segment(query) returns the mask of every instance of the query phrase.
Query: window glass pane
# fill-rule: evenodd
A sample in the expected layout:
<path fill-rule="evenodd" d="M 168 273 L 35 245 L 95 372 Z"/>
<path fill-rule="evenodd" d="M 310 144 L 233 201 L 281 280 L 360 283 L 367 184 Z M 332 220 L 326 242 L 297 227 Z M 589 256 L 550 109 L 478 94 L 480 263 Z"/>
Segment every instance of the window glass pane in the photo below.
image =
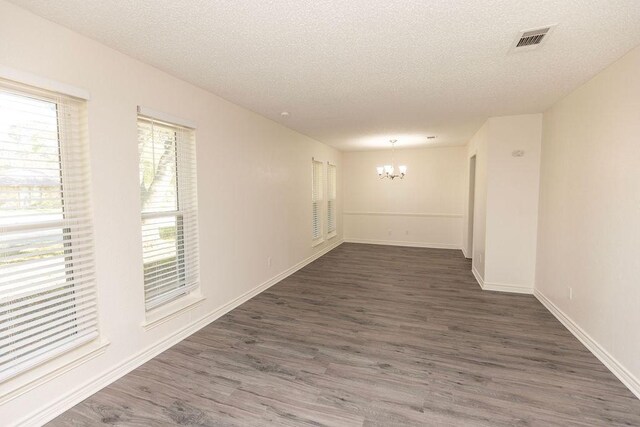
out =
<path fill-rule="evenodd" d="M 170 259 L 175 260 L 177 247 L 177 221 L 175 216 L 144 219 L 142 224 L 143 238 L 144 264 L 153 263 Z"/>
<path fill-rule="evenodd" d="M 312 179 L 312 239 L 316 240 L 322 237 L 321 210 L 322 190 L 322 163 L 314 160 L 312 163 L 313 168 Z"/>
<path fill-rule="evenodd" d="M 329 200 L 328 203 L 328 231 L 331 232 L 335 231 L 336 218 L 335 217 L 335 200 Z"/>
<path fill-rule="evenodd" d="M 55 220 L 62 220 L 61 172 L 56 103 L 7 92 L 0 92 L 0 225 L 32 224 Z M 0 265 L 4 276 L 5 292 L 17 286 L 29 286 L 53 288 L 66 282 L 63 230 L 61 226 L 44 229 L 28 230 L 21 232 L 6 233 L 0 237 Z M 33 269 L 38 269 L 38 275 L 33 274 Z"/>
<path fill-rule="evenodd" d="M 154 123 L 144 123 L 139 128 L 139 132 L 140 174 L 139 178 L 141 194 L 142 213 L 178 211 L 178 205 L 176 163 L 176 133 L 174 129 Z"/>
<path fill-rule="evenodd" d="M 9 275 L 18 274 L 20 270 L 31 270 L 38 267 L 50 266 L 57 260 L 64 268 L 64 258 L 65 250 L 63 228 L 54 227 L 50 229 L 34 230 L 27 230 L 23 232 L 4 233 L 0 238 L 0 252 L 2 256 L 0 259 L 0 265 L 7 268 L 3 269 L 3 274 Z M 28 262 L 28 265 L 20 265 Z"/>
<path fill-rule="evenodd" d="M 0 80 L 0 228 L 0 326 L 0 382 L 94 338 L 98 335 L 94 284 L 93 249 L 87 185 L 86 155 L 81 121 L 84 105 L 78 100 L 30 88 L 16 89 L 17 84 Z"/>
<path fill-rule="evenodd" d="M 327 222 L 328 232 L 331 233 L 335 232 L 336 228 L 336 205 L 335 201 L 336 195 L 336 169 L 335 165 L 328 164 L 327 169 L 327 195 L 328 199 L 327 208 Z"/>
<path fill-rule="evenodd" d="M 61 176 L 56 103 L 6 92 L 0 92 L 0 225 L 8 225 L 22 222 L 27 223 L 62 219 L 62 211 Z"/>
<path fill-rule="evenodd" d="M 139 133 L 140 176 L 143 259 L 145 302 L 146 309 L 150 310 L 189 292 L 197 287 L 198 283 L 196 198 L 195 174 L 195 150 L 193 130 L 158 122 L 145 117 L 139 117 L 138 123 Z"/>
<path fill-rule="evenodd" d="M 184 276 L 184 236 L 181 215 L 143 219 L 142 229 L 143 247 L 143 258 L 146 300 L 158 296 L 179 285 Z"/>

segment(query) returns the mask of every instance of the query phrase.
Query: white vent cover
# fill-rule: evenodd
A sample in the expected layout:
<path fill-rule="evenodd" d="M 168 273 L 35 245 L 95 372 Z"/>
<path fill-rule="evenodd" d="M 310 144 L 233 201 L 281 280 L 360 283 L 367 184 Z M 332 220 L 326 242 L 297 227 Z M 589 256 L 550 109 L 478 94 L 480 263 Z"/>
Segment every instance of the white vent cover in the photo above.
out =
<path fill-rule="evenodd" d="M 539 47 L 546 42 L 555 26 L 552 25 L 541 28 L 526 30 L 521 31 L 514 44 L 511 50 L 518 51 L 531 50 Z"/>

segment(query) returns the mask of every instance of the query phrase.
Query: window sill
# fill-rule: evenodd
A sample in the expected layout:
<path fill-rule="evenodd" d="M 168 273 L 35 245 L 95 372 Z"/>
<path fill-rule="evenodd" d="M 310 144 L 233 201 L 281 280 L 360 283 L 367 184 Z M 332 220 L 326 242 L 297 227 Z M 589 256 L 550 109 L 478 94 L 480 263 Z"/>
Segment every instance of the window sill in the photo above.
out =
<path fill-rule="evenodd" d="M 154 309 L 146 313 L 145 320 L 141 325 L 145 332 L 150 330 L 200 305 L 206 298 L 198 293 L 192 293 L 176 300 Z"/>
<path fill-rule="evenodd" d="M 0 394 L 0 406 L 30 391 L 97 357 L 104 354 L 110 342 L 106 340 L 101 340 L 98 338 L 80 347 L 66 355 L 61 355 L 49 362 L 55 366 L 54 368 L 42 373 L 38 368 L 24 372 L 24 377 L 21 375 L 14 380 L 9 380 L 2 385 L 7 387 L 8 392 Z M 56 361 L 59 357 L 60 361 Z"/>
<path fill-rule="evenodd" d="M 337 232 L 336 231 L 332 231 L 334 232 L 329 233 L 327 237 L 327 240 L 329 240 L 337 236 Z"/>
<path fill-rule="evenodd" d="M 312 242 L 311 247 L 315 247 L 325 242 L 323 238 L 319 238 L 313 241 Z"/>

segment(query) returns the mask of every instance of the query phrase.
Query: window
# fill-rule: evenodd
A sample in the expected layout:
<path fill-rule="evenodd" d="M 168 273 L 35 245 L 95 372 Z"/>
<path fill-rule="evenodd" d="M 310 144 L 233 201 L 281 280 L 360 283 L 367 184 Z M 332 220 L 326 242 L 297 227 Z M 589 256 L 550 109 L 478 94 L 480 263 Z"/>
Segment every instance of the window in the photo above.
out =
<path fill-rule="evenodd" d="M 94 267 L 93 240 L 89 194 L 89 177 L 85 127 L 85 101 L 0 79 L 0 382 L 98 337 L 98 330 Z"/>
<path fill-rule="evenodd" d="M 330 238 L 336 235 L 336 198 L 337 194 L 336 185 L 336 166 L 328 163 L 327 168 L 327 222 L 328 234 Z"/>
<path fill-rule="evenodd" d="M 159 121 L 139 114 L 138 121 L 139 178 L 141 200 L 143 265 L 144 276 L 145 308 L 150 310 L 186 294 L 196 288 L 199 283 L 197 223 L 196 167 L 194 130 Z"/>
<path fill-rule="evenodd" d="M 318 243 L 322 241 L 322 203 L 323 199 L 322 182 L 322 163 L 313 159 L 312 164 L 313 169 L 312 176 L 312 239 L 314 243 Z"/>

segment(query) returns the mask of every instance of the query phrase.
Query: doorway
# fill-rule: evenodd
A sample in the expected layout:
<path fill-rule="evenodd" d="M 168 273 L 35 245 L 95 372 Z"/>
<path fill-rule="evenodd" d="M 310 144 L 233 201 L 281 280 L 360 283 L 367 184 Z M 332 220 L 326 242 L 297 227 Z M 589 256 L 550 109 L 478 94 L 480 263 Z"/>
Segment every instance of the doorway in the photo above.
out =
<path fill-rule="evenodd" d="M 474 213 L 475 191 L 476 165 L 476 154 L 469 158 L 469 187 L 468 192 L 469 196 L 468 205 L 468 219 L 467 242 L 467 258 L 473 258 L 473 235 Z"/>

